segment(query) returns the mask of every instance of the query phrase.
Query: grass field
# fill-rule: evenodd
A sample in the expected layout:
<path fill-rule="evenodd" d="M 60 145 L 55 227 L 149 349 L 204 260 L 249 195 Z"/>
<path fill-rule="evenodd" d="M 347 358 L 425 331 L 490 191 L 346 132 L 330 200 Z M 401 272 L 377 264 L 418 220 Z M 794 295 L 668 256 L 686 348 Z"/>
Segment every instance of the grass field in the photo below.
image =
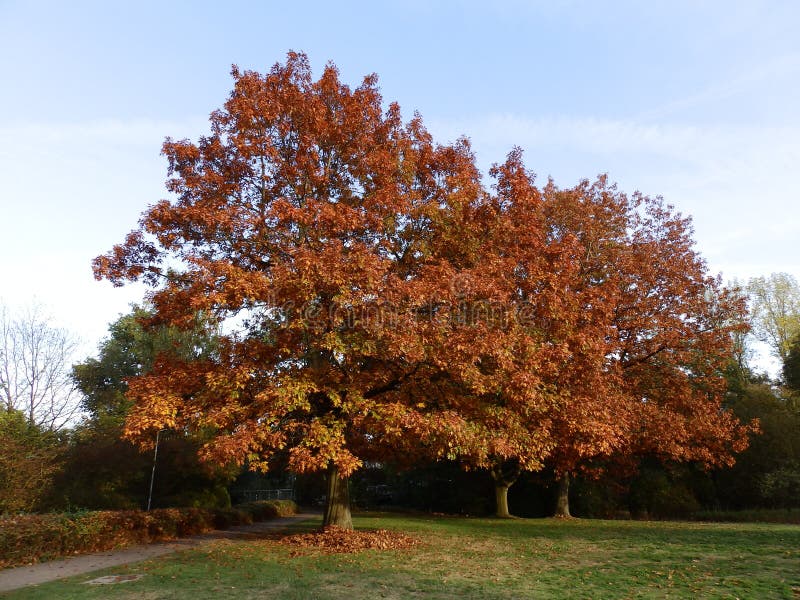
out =
<path fill-rule="evenodd" d="M 332 599 L 389 598 L 481 598 L 800 598 L 800 525 L 571 520 L 502 520 L 369 514 L 356 517 L 355 527 L 400 529 L 423 540 L 423 545 L 406 551 L 369 551 L 348 555 L 327 555 L 314 551 L 297 557 L 273 540 L 222 540 L 168 557 L 9 593 L 8 598 L 127 598 L 132 599 L 184 598 L 198 600 L 208 598 Z M 93 587 L 84 583 L 100 575 L 144 573 L 139 581 Z M 319 524 L 310 522 L 298 524 L 295 529 L 311 529 Z"/>

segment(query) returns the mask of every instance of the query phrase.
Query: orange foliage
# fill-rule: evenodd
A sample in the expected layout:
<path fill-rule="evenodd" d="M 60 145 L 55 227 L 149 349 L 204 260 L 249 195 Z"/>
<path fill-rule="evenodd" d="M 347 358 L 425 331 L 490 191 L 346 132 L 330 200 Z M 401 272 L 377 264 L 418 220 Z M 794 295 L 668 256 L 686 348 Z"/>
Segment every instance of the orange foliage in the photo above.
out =
<path fill-rule="evenodd" d="M 128 396 L 136 402 L 125 428 L 129 437 L 147 439 L 163 426 L 216 432 L 203 451 L 207 459 L 267 469 L 277 454 L 288 458 L 290 468 L 300 473 L 335 466 L 346 476 L 368 458 L 470 456 L 480 463 L 490 453 L 521 453 L 531 465 L 538 465 L 547 448 L 543 435 L 519 415 L 536 411 L 535 377 L 485 368 L 486 362 L 521 365 L 513 327 L 464 320 L 459 313 L 464 297 L 503 300 L 483 271 L 471 278 L 469 266 L 482 252 L 483 230 L 496 216 L 465 139 L 448 146 L 435 146 L 418 116 L 403 125 L 396 103 L 383 112 L 374 75 L 354 90 L 341 83 L 333 64 L 314 82 L 306 56 L 292 53 L 265 75 L 233 69 L 234 89 L 224 107 L 211 115 L 211 133 L 197 142 L 167 140 L 162 150 L 170 162 L 168 188 L 177 198 L 151 206 L 127 241 L 94 261 L 95 275 L 120 285 L 129 280 L 143 280 L 154 287 L 151 298 L 158 322 L 188 326 L 198 311 L 219 320 L 225 331 L 216 359 L 190 363 L 161 359 L 151 373 L 130 382 Z M 523 411 L 491 401 L 497 387 L 515 385 Z"/>
<path fill-rule="evenodd" d="M 620 193 L 603 178 L 562 190 L 550 182 L 540 190 L 534 184 L 532 175 L 525 172 L 519 151 L 512 152 L 506 164 L 494 168 L 499 196 L 506 209 L 510 243 L 501 255 L 515 255 L 519 297 L 530 329 L 545 349 L 538 374 L 540 384 L 557 398 L 549 418 L 554 447 L 548 459 L 558 474 L 574 471 L 591 459 L 647 453 L 678 461 L 693 460 L 709 466 L 732 463 L 734 453 L 743 450 L 755 425 L 743 426 L 721 403 L 726 385 L 723 372 L 733 352 L 732 334 L 744 327 L 745 308 L 742 301 L 706 274 L 706 265 L 694 249 L 690 222 L 657 199 Z"/>
<path fill-rule="evenodd" d="M 592 458 L 645 450 L 711 464 L 726 462 L 746 443 L 746 429 L 720 407 L 723 364 L 730 352 L 730 331 L 739 324 L 742 307 L 705 274 L 705 266 L 693 248 L 689 223 L 657 200 L 621 194 L 603 179 L 561 191 L 552 182 L 538 189 L 518 150 L 491 171 L 496 183 L 493 194 L 483 188 L 468 141 L 436 146 L 418 116 L 404 124 L 395 103 L 384 112 L 373 75 L 354 90 L 342 84 L 333 64 L 314 82 L 306 56 L 292 53 L 266 75 L 233 69 L 234 88 L 224 108 L 211 114 L 211 133 L 197 142 L 166 140 L 163 150 L 169 161 L 168 188 L 176 198 L 153 205 L 123 244 L 94 260 L 95 275 L 120 285 L 134 279 L 150 283 L 157 322 L 188 326 L 199 311 L 220 321 L 227 332 L 213 361 L 186 363 L 162 359 L 149 374 L 130 382 L 128 396 L 136 402 L 126 427 L 128 436 L 146 438 L 162 427 L 199 429 L 216 433 L 203 450 L 208 459 L 266 469 L 280 453 L 298 473 L 336 466 L 346 476 L 367 460 L 390 457 L 408 461 L 421 457 L 463 459 L 476 468 L 511 460 L 524 469 L 540 469 L 548 455 L 558 471 L 567 473 Z"/>

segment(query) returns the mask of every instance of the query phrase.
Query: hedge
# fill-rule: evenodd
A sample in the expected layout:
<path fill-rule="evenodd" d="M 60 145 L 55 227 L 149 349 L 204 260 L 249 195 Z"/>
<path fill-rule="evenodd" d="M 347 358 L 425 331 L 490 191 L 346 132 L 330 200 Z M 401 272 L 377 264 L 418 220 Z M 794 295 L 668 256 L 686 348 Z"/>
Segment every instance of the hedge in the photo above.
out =
<path fill-rule="evenodd" d="M 753 509 L 751 510 L 729 510 L 697 511 L 692 516 L 693 520 L 712 522 L 740 522 L 755 523 L 760 522 L 769 523 L 800 524 L 800 510 L 796 509 Z"/>
<path fill-rule="evenodd" d="M 295 514 L 298 508 L 291 500 L 253 502 L 226 509 L 178 508 L 153 510 L 148 512 L 134 510 L 120 511 L 90 511 L 71 513 L 32 514 L 0 517 L 0 568 L 29 564 L 58 557 L 109 550 L 135 544 L 143 544 L 199 534 L 205 532 Z"/>

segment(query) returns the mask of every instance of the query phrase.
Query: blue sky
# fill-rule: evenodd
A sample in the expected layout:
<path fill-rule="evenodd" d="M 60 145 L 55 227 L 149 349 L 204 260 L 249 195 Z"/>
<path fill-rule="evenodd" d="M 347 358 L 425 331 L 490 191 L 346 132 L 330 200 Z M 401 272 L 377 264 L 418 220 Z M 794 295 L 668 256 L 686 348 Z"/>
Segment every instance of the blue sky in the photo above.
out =
<path fill-rule="evenodd" d="M 356 86 L 366 73 L 378 72 L 385 100 L 397 100 L 408 118 L 418 110 L 439 141 L 470 136 L 482 168 L 502 159 L 514 144 L 524 147 L 529 168 L 563 186 L 605 172 L 625 190 L 661 196 L 694 219 L 697 244 L 713 272 L 731 280 L 785 270 L 800 278 L 800 194 L 797 187 L 800 155 L 800 2 L 605 2 L 555 1 L 457 2 L 173 2 L 21 2 L 0 0 L 0 285 L 0 298 L 15 306 L 36 299 L 50 309 L 58 321 L 82 335 L 89 353 L 106 331 L 106 325 L 142 294 L 141 288 L 114 289 L 91 278 L 90 260 L 124 238 L 146 206 L 165 196 L 166 166 L 159 152 L 164 136 L 195 138 L 206 131 L 208 114 L 223 103 L 231 87 L 230 64 L 263 72 L 292 49 L 307 52 L 317 71 L 330 59 L 338 65 L 344 80 Z"/>

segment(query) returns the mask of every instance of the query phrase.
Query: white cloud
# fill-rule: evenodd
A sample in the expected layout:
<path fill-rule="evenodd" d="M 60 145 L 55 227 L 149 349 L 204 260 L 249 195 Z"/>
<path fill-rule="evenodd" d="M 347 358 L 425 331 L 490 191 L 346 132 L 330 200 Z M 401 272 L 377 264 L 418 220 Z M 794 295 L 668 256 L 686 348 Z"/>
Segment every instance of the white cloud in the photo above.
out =
<path fill-rule="evenodd" d="M 433 120 L 431 129 L 442 134 L 445 139 L 452 139 L 465 132 L 479 150 L 483 147 L 509 147 L 519 145 L 535 151 L 539 149 L 565 148 L 608 157 L 646 154 L 651 156 L 690 162 L 698 166 L 757 164 L 763 166 L 765 162 L 789 169 L 800 156 L 800 145 L 797 137 L 800 127 L 788 128 L 744 126 L 710 126 L 704 127 L 689 125 L 654 124 L 636 120 L 618 120 L 589 117 L 557 117 L 536 119 L 518 115 L 500 114 L 464 121 Z"/>
<path fill-rule="evenodd" d="M 30 147 L 39 147 L 43 144 L 75 143 L 84 144 L 101 142 L 119 146 L 146 145 L 150 146 L 154 143 L 160 144 L 166 136 L 178 138 L 193 136 L 207 129 L 207 119 L 195 117 L 180 121 L 145 119 L 102 119 L 84 122 L 64 123 L 30 122 L 14 122 L 0 125 L 0 136 L 12 143 L 0 148 L 0 152 L 10 153 L 10 146 L 18 144 Z"/>

